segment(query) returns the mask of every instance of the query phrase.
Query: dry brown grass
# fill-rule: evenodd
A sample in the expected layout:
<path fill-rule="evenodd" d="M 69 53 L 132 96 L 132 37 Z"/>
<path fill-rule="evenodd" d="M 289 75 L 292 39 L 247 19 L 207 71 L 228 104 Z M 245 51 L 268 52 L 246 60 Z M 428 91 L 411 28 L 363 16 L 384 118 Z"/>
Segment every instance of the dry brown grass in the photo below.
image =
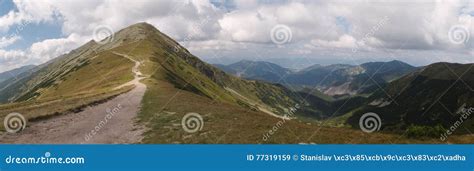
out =
<path fill-rule="evenodd" d="M 4 105 L 0 105 L 0 117 L 3 121 L 4 117 L 10 113 L 14 112 L 22 114 L 28 121 L 40 120 L 58 115 L 65 114 L 73 112 L 77 112 L 88 106 L 92 106 L 103 102 L 120 94 L 130 91 L 133 87 L 125 87 L 124 88 L 111 91 L 104 91 L 98 92 L 94 94 L 88 94 L 65 97 L 61 99 L 49 100 L 44 100 L 27 102 L 15 103 Z M 4 130 L 3 124 L 1 124 L 0 129 Z"/>

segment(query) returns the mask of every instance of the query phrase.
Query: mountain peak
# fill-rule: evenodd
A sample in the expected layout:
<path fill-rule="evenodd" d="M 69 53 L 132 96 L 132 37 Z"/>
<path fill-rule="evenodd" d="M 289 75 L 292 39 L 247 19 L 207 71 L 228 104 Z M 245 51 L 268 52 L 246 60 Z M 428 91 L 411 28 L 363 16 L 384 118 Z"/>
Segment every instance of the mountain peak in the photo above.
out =
<path fill-rule="evenodd" d="M 162 40 L 163 39 L 170 40 L 167 42 L 173 42 L 173 44 L 178 44 L 175 42 L 169 37 L 162 33 L 156 28 L 152 25 L 148 23 L 144 22 L 140 22 L 126 27 L 112 34 L 108 37 L 101 41 L 106 41 L 104 42 L 99 43 L 100 48 L 99 49 L 101 50 L 96 49 L 97 51 L 111 49 L 122 45 L 137 42 L 142 40 L 149 39 L 157 38 Z M 94 44 L 99 42 L 94 42 Z"/>
<path fill-rule="evenodd" d="M 147 35 L 151 33 L 153 33 L 160 32 L 154 26 L 150 24 L 145 22 L 140 22 L 142 23 L 137 23 L 129 26 L 117 32 L 114 36 L 118 39 L 127 38 L 142 39 L 146 38 Z"/>
<path fill-rule="evenodd" d="M 405 62 L 398 60 L 393 60 L 386 63 L 392 64 L 396 64 L 400 65 L 413 67 L 413 66 Z"/>
<path fill-rule="evenodd" d="M 248 65 L 255 64 L 253 65 L 266 64 L 272 64 L 272 65 L 274 64 L 269 62 L 263 61 L 259 61 L 247 60 L 243 59 L 245 60 L 242 60 L 238 62 L 231 64 L 229 65 Z"/>
<path fill-rule="evenodd" d="M 238 62 L 235 63 L 253 63 L 256 61 L 248 60 L 243 59 L 245 60 L 241 60 Z"/>
<path fill-rule="evenodd" d="M 146 22 L 138 22 L 140 23 L 133 24 L 121 30 L 139 29 L 146 31 L 155 31 L 157 30 L 153 25 Z"/>

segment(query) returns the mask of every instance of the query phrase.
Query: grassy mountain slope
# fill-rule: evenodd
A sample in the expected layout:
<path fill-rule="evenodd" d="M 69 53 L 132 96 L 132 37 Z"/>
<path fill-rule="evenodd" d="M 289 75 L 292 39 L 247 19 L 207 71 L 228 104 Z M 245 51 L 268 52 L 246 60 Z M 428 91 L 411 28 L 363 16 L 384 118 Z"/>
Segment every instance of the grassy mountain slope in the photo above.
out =
<path fill-rule="evenodd" d="M 129 70 L 134 64 L 128 60 L 113 54 L 110 50 L 101 49 L 103 46 L 94 42 L 90 42 L 85 45 L 69 53 L 55 59 L 34 69 L 35 72 L 30 72 L 18 75 L 18 79 L 11 80 L 9 84 L 5 88 L 1 90 L 0 97 L 2 101 L 7 104 L 0 105 L 0 116 L 5 117 L 8 113 L 15 112 L 22 113 L 29 121 L 33 120 L 51 117 L 57 115 L 77 112 L 88 106 L 92 106 L 105 101 L 118 95 L 129 91 L 133 87 L 125 87 L 118 89 L 114 88 L 134 78 Z"/>
<path fill-rule="evenodd" d="M 383 121 L 383 129 L 390 131 L 404 131 L 410 127 L 420 125 L 433 127 L 440 125 L 446 129 L 452 126 L 462 115 L 457 112 L 460 107 L 464 105 L 468 108 L 474 106 L 474 92 L 472 88 L 474 85 L 474 72 L 471 70 L 472 64 L 435 63 L 425 67 L 420 70 L 403 77 L 390 83 L 385 90 L 385 92 L 381 91 L 376 92 L 370 99 L 369 104 L 349 118 L 349 123 L 357 127 L 358 118 L 365 112 L 374 112 L 380 115 Z M 461 126 L 466 127 L 455 130 L 459 133 L 467 133 L 467 130 L 474 128 L 474 124 L 470 118 L 466 118 L 469 119 Z"/>
<path fill-rule="evenodd" d="M 103 52 L 96 54 L 90 50 L 93 42 L 82 47 L 85 51 L 79 50 L 70 53 L 51 62 L 46 66 L 34 73 L 25 77 L 13 84 L 7 87 L 1 93 L 2 102 L 8 101 L 19 102 L 32 100 L 55 99 L 65 97 L 69 97 L 84 94 L 90 94 L 112 88 L 133 78 L 129 70 L 133 64 L 126 59 L 114 55 L 109 52 Z M 94 80 L 89 77 L 94 75 Z"/>
<path fill-rule="evenodd" d="M 40 118 L 47 118 L 55 115 L 78 112 L 89 106 L 94 106 L 118 95 L 126 92 L 134 88 L 129 86 L 117 89 L 117 87 L 133 79 L 131 70 L 134 62 L 113 53 L 122 46 L 130 44 L 144 38 L 139 34 L 133 35 L 129 33 L 116 33 L 119 38 L 107 43 L 98 43 L 91 41 L 67 54 L 58 57 L 34 69 L 34 72 L 19 75 L 17 79 L 10 81 L 5 88 L 0 90 L 0 103 L 7 103 L 0 106 L 0 116 L 5 117 L 8 113 L 15 112 L 21 113 L 29 120 L 34 120 Z"/>

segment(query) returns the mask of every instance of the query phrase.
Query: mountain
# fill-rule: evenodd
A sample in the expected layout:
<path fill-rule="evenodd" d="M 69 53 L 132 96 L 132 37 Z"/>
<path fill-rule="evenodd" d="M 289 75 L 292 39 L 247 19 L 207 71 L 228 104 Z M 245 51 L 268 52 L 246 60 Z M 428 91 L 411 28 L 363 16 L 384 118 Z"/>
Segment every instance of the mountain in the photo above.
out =
<path fill-rule="evenodd" d="M 127 67 L 133 64 L 126 59 L 114 58 L 110 52 L 101 52 L 110 48 L 91 41 L 83 46 L 66 54 L 56 58 L 38 67 L 36 71 L 25 75 L 19 79 L 14 81 L 10 84 L 0 91 L 0 102 L 17 102 L 50 99 L 56 99 L 66 97 L 71 97 L 83 94 L 94 94 L 109 89 L 113 86 L 118 85 L 121 79 L 131 78 L 132 75 L 128 73 Z M 102 83 L 99 75 L 104 77 L 108 77 L 113 80 L 106 83 Z M 106 73 L 115 66 L 115 73 Z M 88 74 L 95 75 L 94 79 L 86 77 Z"/>
<path fill-rule="evenodd" d="M 417 68 L 403 62 L 397 60 L 386 62 L 371 62 L 358 65 L 336 64 L 324 66 L 318 64 L 302 69 L 297 72 L 293 72 L 289 69 L 287 69 L 275 64 L 267 62 L 242 61 L 228 65 L 215 65 L 219 68 L 231 74 L 245 78 L 259 80 L 263 80 L 268 82 L 279 83 L 295 90 L 300 90 L 304 88 L 316 88 L 326 94 L 331 96 L 340 95 L 370 94 L 375 90 L 400 77 L 415 70 Z"/>
<path fill-rule="evenodd" d="M 144 96 L 140 98 L 136 124 L 148 128 L 141 143 L 305 143 L 309 142 L 326 143 L 353 143 L 422 142 L 439 143 L 439 141 L 406 139 L 393 134 L 375 133 L 368 135 L 360 131 L 346 127 L 347 125 L 326 127 L 314 120 L 350 117 L 347 124 L 353 124 L 352 120 L 373 101 L 382 98 L 383 91 L 377 91 L 370 97 L 355 96 L 347 99 L 336 99 L 323 95 L 311 88 L 302 87 L 299 91 L 294 91 L 279 83 L 270 83 L 259 80 L 249 80 L 229 74 L 210 64 L 203 62 L 178 43 L 148 23 L 138 23 L 118 31 L 114 35 L 100 42 L 91 41 L 76 49 L 20 75 L 18 79 L 4 82 L 10 82 L 0 92 L 0 113 L 3 117 L 12 112 L 22 113 L 30 121 L 34 122 L 38 119 L 46 119 L 58 115 L 78 112 L 87 107 L 93 108 L 97 105 L 112 102 L 114 98 L 136 89 L 127 83 L 135 81 L 138 74 L 140 78 L 139 82 L 145 85 Z M 276 73 L 272 64 L 248 62 L 230 68 L 241 68 L 246 65 L 256 71 L 272 75 L 284 74 L 288 71 L 280 68 Z M 338 72 L 360 75 L 361 69 L 346 65 L 334 65 L 332 66 L 316 66 L 303 72 L 325 71 L 337 68 Z M 388 92 L 397 92 L 397 86 L 403 85 L 412 86 L 413 79 L 408 75 L 390 82 Z M 183 129 L 187 116 L 196 116 L 192 121 L 199 121 L 198 132 L 192 133 Z M 430 79 L 436 79 L 450 73 L 444 70 L 441 75 L 430 76 L 434 71 L 426 73 Z M 465 137 L 453 137 L 452 142 L 466 142 Z M 470 99 L 471 94 L 463 95 L 456 93 L 461 99 Z M 392 80 L 390 74 L 382 74 L 381 79 Z M 96 123 L 91 117 L 84 117 L 80 120 Z M 415 91 L 420 87 L 414 87 L 406 90 Z M 426 86 L 440 86 L 430 84 L 438 82 L 429 82 Z M 428 72 L 427 68 L 416 72 Z M 407 98 L 403 94 L 398 98 Z M 394 73 L 388 68 L 388 73 Z M 118 106 L 130 105 L 125 103 Z"/>
<path fill-rule="evenodd" d="M 282 77 L 292 73 L 292 71 L 288 69 L 272 63 L 268 62 L 260 61 L 256 61 L 242 60 L 242 61 L 228 65 L 214 65 L 217 67 L 228 73 L 232 74 L 236 76 L 248 79 L 255 80 L 262 80 L 274 83 L 280 82 Z"/>
<path fill-rule="evenodd" d="M 388 62 L 377 62 L 365 63 L 357 66 L 351 65 L 344 65 L 340 64 L 325 66 L 316 65 L 303 70 L 288 77 L 287 81 L 293 84 L 310 86 L 314 86 L 328 95 L 359 94 L 365 94 L 370 93 L 374 90 L 384 86 L 385 84 L 410 72 L 416 69 L 416 68 L 400 61 L 392 61 Z"/>
<path fill-rule="evenodd" d="M 403 77 L 389 83 L 385 89 L 376 91 L 369 99 L 363 108 L 355 112 L 353 116 L 349 118 L 348 123 L 358 128 L 358 120 L 364 113 L 371 112 L 377 113 L 383 122 L 382 129 L 389 131 L 404 131 L 414 126 L 425 126 L 432 127 L 441 126 L 446 129 L 452 127 L 455 123 L 459 121 L 463 114 L 457 111 L 463 107 L 468 109 L 474 105 L 474 71 L 471 69 L 474 64 L 436 63 L 422 68 Z M 474 121 L 471 116 L 463 119 L 463 128 L 456 129 L 456 132 L 463 133 L 470 129 L 474 128 Z"/>
<path fill-rule="evenodd" d="M 6 71 L 2 73 L 0 73 L 0 83 L 6 80 L 10 79 L 14 77 L 16 77 L 25 72 L 27 72 L 34 68 L 36 66 L 34 65 L 29 65 L 25 66 L 8 71 Z"/>
<path fill-rule="evenodd" d="M 395 60 L 394 61 L 384 62 L 370 62 L 359 65 L 366 70 L 367 75 L 373 76 L 386 82 L 390 82 L 398 78 L 403 75 L 412 71 L 415 70 L 415 67 L 401 61 Z"/>
<path fill-rule="evenodd" d="M 67 98 L 82 95 L 91 95 L 110 91 L 127 80 L 134 77 L 127 71 L 134 63 L 120 55 L 133 53 L 134 59 L 143 62 L 146 67 L 142 68 L 143 74 L 154 81 L 172 84 L 175 88 L 193 93 L 217 102 L 232 104 L 252 110 L 259 111 L 276 116 L 283 116 L 288 108 L 298 104 L 304 104 L 303 100 L 300 95 L 278 84 L 271 84 L 261 81 L 241 79 L 227 74 L 211 65 L 202 61 L 176 42 L 147 23 L 140 23 L 119 31 L 114 36 L 113 40 L 104 44 L 92 41 L 39 67 L 37 71 L 20 79 L 0 90 L 0 102 L 15 102 L 42 101 Z M 258 67 L 268 64 L 258 63 L 251 69 L 271 72 L 271 70 L 262 69 Z M 230 66 L 238 69 L 239 65 L 231 65 Z M 287 71 L 278 71 L 278 75 Z"/>

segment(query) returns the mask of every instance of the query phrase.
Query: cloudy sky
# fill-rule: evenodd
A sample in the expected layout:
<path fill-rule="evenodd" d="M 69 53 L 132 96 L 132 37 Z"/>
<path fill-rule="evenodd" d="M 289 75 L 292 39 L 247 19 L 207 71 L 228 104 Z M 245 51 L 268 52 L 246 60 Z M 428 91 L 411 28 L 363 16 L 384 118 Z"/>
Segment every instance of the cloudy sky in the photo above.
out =
<path fill-rule="evenodd" d="M 148 22 L 178 41 L 201 59 L 214 63 L 227 63 L 241 59 L 264 60 L 271 59 L 306 60 L 310 63 L 328 64 L 333 63 L 344 63 L 353 64 L 369 61 L 401 60 L 414 65 L 424 65 L 439 61 L 465 63 L 474 62 L 474 0 L 425 0 L 421 1 L 411 0 L 394 1 L 318 0 L 305 1 L 267 0 L 188 0 L 48 0 L 0 0 L 0 72 L 28 64 L 40 64 L 78 47 L 93 38 L 94 32 L 99 27 L 106 27 L 115 31 L 138 22 Z"/>

